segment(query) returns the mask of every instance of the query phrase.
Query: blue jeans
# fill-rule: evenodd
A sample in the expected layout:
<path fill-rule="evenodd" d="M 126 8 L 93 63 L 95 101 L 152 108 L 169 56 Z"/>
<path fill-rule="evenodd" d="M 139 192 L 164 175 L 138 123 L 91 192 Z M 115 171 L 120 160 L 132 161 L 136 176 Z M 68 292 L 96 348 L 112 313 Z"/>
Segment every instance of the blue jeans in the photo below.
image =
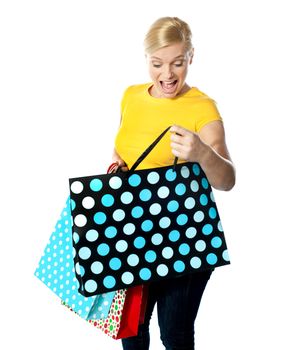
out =
<path fill-rule="evenodd" d="M 148 298 L 144 324 L 139 326 L 139 331 L 137 336 L 122 339 L 122 345 L 124 350 L 148 350 L 150 341 L 149 325 L 155 304 L 157 303 L 157 307 L 158 321 L 160 329 L 161 340 L 166 350 L 194 350 L 194 324 L 203 293 L 207 283 L 211 275 L 212 271 L 204 271 L 190 274 L 173 279 L 152 283 L 149 286 Z"/>

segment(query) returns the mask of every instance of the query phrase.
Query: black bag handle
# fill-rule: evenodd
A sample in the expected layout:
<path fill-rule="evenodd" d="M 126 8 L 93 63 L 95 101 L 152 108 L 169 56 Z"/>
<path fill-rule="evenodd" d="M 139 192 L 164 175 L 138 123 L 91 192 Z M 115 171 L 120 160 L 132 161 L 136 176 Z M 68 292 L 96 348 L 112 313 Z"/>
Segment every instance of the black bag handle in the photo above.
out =
<path fill-rule="evenodd" d="M 135 162 L 129 171 L 127 173 L 129 177 L 130 175 L 138 166 L 146 157 L 154 148 L 159 142 L 171 127 L 170 125 L 169 127 L 164 130 L 153 142 L 140 156 Z M 178 157 L 175 157 L 173 166 L 173 170 L 174 172 L 178 159 Z"/>

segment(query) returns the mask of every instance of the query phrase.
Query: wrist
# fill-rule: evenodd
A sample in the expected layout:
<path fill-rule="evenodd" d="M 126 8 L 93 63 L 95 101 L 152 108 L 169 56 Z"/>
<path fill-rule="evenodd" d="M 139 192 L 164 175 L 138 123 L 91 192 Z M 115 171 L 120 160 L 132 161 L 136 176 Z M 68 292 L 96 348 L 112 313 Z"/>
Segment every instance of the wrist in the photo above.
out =
<path fill-rule="evenodd" d="M 213 151 L 211 147 L 208 145 L 204 143 L 202 143 L 201 151 L 200 152 L 199 163 L 203 169 L 209 166 L 209 164 L 211 161 Z"/>

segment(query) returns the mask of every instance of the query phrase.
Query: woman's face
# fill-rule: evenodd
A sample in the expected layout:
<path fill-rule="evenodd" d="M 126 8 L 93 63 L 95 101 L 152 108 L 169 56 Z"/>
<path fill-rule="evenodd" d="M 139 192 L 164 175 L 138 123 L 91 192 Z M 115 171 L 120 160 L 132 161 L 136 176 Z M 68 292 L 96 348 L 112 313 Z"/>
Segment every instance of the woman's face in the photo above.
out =
<path fill-rule="evenodd" d="M 187 90 L 189 88 L 185 83 L 186 76 L 188 71 L 188 66 L 192 61 L 192 54 L 187 53 L 183 43 L 178 43 L 162 48 L 147 56 L 149 68 L 149 73 L 153 83 L 150 93 L 153 97 L 164 98 L 173 98 Z"/>

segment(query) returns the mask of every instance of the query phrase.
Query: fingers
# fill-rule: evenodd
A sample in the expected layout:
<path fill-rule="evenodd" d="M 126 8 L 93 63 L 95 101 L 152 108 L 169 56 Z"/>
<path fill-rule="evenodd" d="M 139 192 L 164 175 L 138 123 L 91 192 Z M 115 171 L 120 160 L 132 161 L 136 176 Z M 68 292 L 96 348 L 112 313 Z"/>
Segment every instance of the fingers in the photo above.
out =
<path fill-rule="evenodd" d="M 127 166 L 126 166 L 119 168 L 122 172 L 125 172 L 129 170 Z"/>
<path fill-rule="evenodd" d="M 174 150 L 180 152 L 183 148 L 184 146 L 182 144 L 174 142 L 171 142 L 171 146 L 172 150 Z"/>
<path fill-rule="evenodd" d="M 119 162 L 115 162 L 115 165 L 114 163 L 112 167 L 111 165 L 110 171 L 107 172 L 110 173 L 116 173 L 120 171 L 125 172 L 129 170 L 125 163 L 123 162 L 119 164 Z"/>
<path fill-rule="evenodd" d="M 170 132 L 171 132 L 173 136 L 174 133 L 180 135 L 180 136 L 184 136 L 189 134 L 193 134 L 193 132 L 178 125 L 174 125 L 170 128 Z"/>
<path fill-rule="evenodd" d="M 115 171 L 121 171 L 123 172 L 128 171 L 128 168 L 126 164 L 123 160 L 119 160 L 118 163 L 117 170 Z"/>
<path fill-rule="evenodd" d="M 174 156 L 184 160 L 188 160 L 189 153 L 189 149 L 186 145 L 179 143 L 171 142 L 171 151 Z"/>
<path fill-rule="evenodd" d="M 171 133 L 171 141 L 179 144 L 183 144 L 189 142 L 189 140 L 192 140 L 195 134 L 191 131 L 182 127 L 181 127 L 177 125 L 175 125 L 170 128 Z"/>
<path fill-rule="evenodd" d="M 128 168 L 126 164 L 122 159 L 119 159 L 115 161 L 108 167 L 107 173 L 111 174 L 112 173 L 117 173 L 119 171 L 128 171 Z"/>
<path fill-rule="evenodd" d="M 177 125 L 175 125 L 170 128 L 171 134 L 171 150 L 173 155 L 179 158 L 187 161 L 195 158 L 196 160 L 197 143 L 198 139 L 197 135 L 193 132 L 182 127 Z"/>

